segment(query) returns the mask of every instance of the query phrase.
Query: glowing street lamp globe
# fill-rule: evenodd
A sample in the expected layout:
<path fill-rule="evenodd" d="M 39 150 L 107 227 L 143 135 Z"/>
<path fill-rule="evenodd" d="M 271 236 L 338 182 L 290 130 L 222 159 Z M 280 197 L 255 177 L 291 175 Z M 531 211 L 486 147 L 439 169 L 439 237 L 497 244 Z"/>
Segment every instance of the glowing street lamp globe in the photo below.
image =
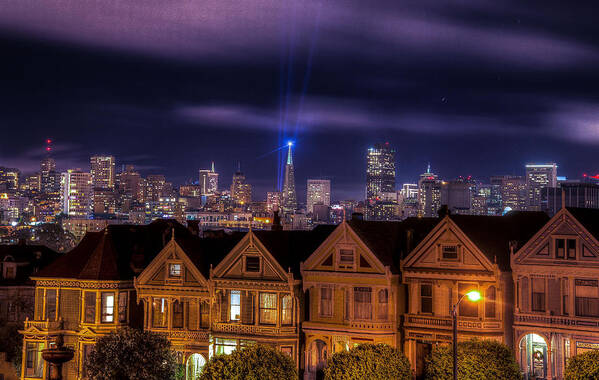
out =
<path fill-rule="evenodd" d="M 480 292 L 478 291 L 470 291 L 470 292 L 466 294 L 466 295 L 470 301 L 475 302 L 479 301 L 482 298 Z"/>
<path fill-rule="evenodd" d="M 292 141 L 288 141 L 287 145 L 290 146 L 294 145 L 293 144 L 293 142 Z"/>

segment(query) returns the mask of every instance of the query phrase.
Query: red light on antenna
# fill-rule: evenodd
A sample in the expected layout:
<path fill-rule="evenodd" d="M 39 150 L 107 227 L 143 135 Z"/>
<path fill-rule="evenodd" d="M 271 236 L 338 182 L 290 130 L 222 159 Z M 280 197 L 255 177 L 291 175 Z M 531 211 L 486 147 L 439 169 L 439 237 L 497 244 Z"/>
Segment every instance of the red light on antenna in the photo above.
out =
<path fill-rule="evenodd" d="M 51 139 L 47 139 L 46 142 L 47 144 L 51 144 L 52 142 L 52 140 Z"/>
<path fill-rule="evenodd" d="M 587 177 L 587 174 L 585 173 L 583 173 L 583 177 Z"/>
<path fill-rule="evenodd" d="M 46 147 L 46 151 L 49 151 L 47 152 L 51 151 L 51 148 L 50 147 Z"/>

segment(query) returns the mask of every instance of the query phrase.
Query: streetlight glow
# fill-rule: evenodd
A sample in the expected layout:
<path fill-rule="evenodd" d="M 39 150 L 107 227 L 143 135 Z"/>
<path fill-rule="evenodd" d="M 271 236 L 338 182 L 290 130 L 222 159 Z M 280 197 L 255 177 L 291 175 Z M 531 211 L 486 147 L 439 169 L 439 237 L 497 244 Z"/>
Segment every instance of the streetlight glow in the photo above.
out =
<path fill-rule="evenodd" d="M 470 292 L 466 294 L 469 300 L 473 302 L 477 302 L 478 301 L 482 298 L 480 292 L 479 292 L 475 290 L 474 291 L 470 291 Z"/>
<path fill-rule="evenodd" d="M 288 146 L 292 146 L 293 144 L 293 142 L 292 141 L 288 141 Z"/>

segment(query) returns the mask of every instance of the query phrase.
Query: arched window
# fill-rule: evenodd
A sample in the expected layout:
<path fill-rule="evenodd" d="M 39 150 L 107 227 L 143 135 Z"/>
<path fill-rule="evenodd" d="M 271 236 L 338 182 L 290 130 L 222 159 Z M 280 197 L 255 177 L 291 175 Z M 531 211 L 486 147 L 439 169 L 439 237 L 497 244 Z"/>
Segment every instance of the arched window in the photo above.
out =
<path fill-rule="evenodd" d="M 293 300 L 291 296 L 292 295 L 286 295 L 282 297 L 282 306 L 281 323 L 284 325 L 292 325 L 293 323 Z"/>
<path fill-rule="evenodd" d="M 381 289 L 378 293 L 378 309 L 377 316 L 379 320 L 387 320 L 388 316 L 388 290 L 386 289 Z"/>
<path fill-rule="evenodd" d="M 485 292 L 485 317 L 488 318 L 496 318 L 496 289 L 494 286 L 490 286 Z"/>

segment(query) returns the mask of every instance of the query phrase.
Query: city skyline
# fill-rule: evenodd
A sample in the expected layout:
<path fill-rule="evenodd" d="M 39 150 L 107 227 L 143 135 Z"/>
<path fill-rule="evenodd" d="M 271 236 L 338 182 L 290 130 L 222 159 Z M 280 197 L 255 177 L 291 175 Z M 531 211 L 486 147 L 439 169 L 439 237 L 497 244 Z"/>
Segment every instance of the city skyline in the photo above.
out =
<path fill-rule="evenodd" d="M 415 181 L 429 162 L 445 177 L 517 174 L 526 162 L 559 162 L 561 172 L 570 177 L 599 170 L 595 154 L 599 114 L 596 103 L 599 80 L 595 68 L 599 58 L 592 4 L 573 6 L 553 1 L 541 14 L 518 2 L 449 5 L 446 1 L 411 3 L 384 1 L 368 7 L 359 1 L 286 3 L 258 0 L 245 11 L 211 1 L 185 9 L 157 4 L 148 7 L 126 2 L 109 4 L 103 17 L 86 5 L 70 8 L 68 0 L 50 0 L 42 6 L 28 6 L 28 1 L 6 3 L 0 16 L 0 44 L 6 56 L 0 65 L 4 74 L 1 122 L 6 131 L 0 142 L 0 165 L 34 171 L 43 153 L 39 142 L 48 137 L 56 141 L 54 152 L 62 170 L 84 166 L 92 153 L 110 154 L 148 174 L 165 172 L 174 183 L 182 183 L 215 160 L 223 178 L 230 178 L 241 160 L 246 178 L 252 178 L 257 195 L 274 189 L 281 157 L 276 150 L 290 139 L 296 142 L 296 175 L 299 184 L 309 177 L 330 177 L 340 198 L 359 198 L 364 190 L 363 153 L 374 143 L 387 141 L 397 149 L 398 183 Z"/>

